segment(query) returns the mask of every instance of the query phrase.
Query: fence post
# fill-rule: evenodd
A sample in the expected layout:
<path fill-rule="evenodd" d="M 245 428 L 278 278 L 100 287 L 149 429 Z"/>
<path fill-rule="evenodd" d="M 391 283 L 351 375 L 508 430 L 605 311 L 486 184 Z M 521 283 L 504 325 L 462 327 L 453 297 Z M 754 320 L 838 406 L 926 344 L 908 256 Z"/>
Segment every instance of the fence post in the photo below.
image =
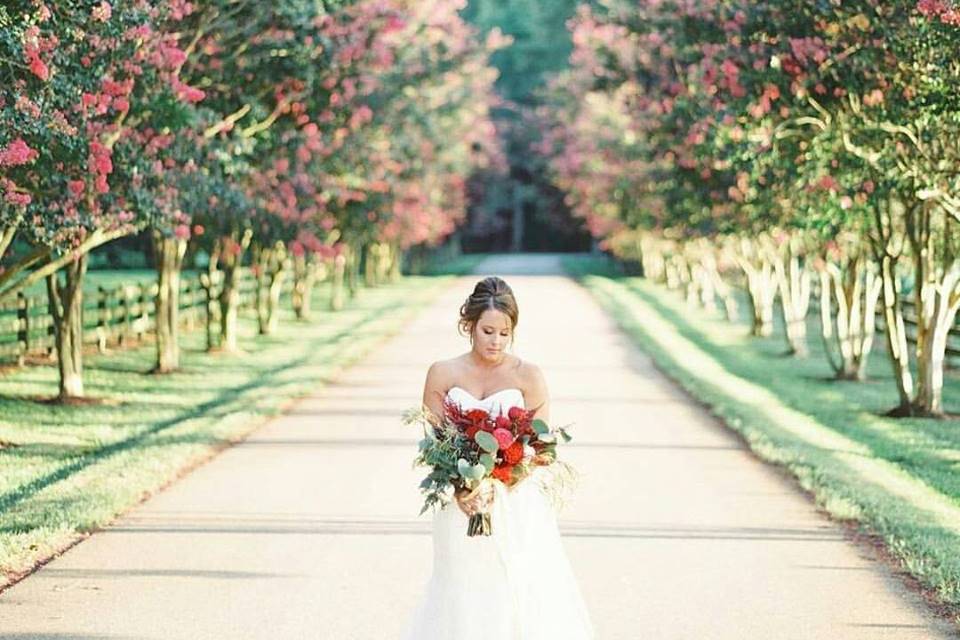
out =
<path fill-rule="evenodd" d="M 195 291 L 195 287 L 192 280 L 186 279 L 180 279 L 183 284 L 181 293 L 178 299 L 179 309 L 183 312 L 186 331 L 193 331 L 195 327 Z"/>
<path fill-rule="evenodd" d="M 98 311 L 97 328 L 97 341 L 98 351 L 103 354 L 106 350 L 109 328 L 108 295 L 107 289 L 99 285 L 97 288 L 98 297 L 97 306 Z"/>
<path fill-rule="evenodd" d="M 17 361 L 19 366 L 25 365 L 25 357 L 30 349 L 30 308 L 29 299 L 22 290 L 18 295 L 17 316 L 18 314 L 18 334 L 17 339 L 19 344 Z"/>
<path fill-rule="evenodd" d="M 131 321 L 130 298 L 129 285 L 122 285 L 120 288 L 120 296 L 119 301 L 122 326 L 119 331 L 118 341 L 122 345 L 126 345 L 132 333 Z"/>
<path fill-rule="evenodd" d="M 137 328 L 137 337 L 138 341 L 142 341 L 145 333 L 149 324 L 149 319 L 147 299 L 147 292 L 145 288 L 142 284 L 137 285 L 139 291 L 138 298 L 138 302 L 139 320 Z"/>

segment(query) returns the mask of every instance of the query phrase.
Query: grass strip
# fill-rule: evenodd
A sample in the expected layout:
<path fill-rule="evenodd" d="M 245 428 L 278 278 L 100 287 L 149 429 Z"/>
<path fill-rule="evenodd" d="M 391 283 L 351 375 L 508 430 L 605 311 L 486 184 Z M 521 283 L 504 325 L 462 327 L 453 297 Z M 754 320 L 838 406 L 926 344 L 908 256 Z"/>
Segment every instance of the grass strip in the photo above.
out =
<path fill-rule="evenodd" d="M 749 339 L 744 327 L 689 311 L 676 294 L 638 278 L 613 279 L 586 274 L 580 281 L 615 319 L 657 363 L 659 367 L 707 405 L 732 428 L 740 433 L 760 458 L 788 468 L 822 508 L 838 520 L 859 522 L 864 531 L 878 534 L 892 555 L 945 605 L 941 610 L 960 626 L 960 502 L 958 498 L 958 438 L 956 421 L 915 420 L 907 421 L 881 417 L 865 406 L 864 395 L 873 403 L 877 402 L 877 387 L 891 383 L 883 379 L 868 383 L 838 383 L 827 379 L 829 368 L 812 357 L 801 363 L 776 353 L 775 340 Z M 877 353 L 874 365 L 882 365 L 885 354 Z M 916 472 L 927 464 L 926 474 Z M 953 377 L 949 390 L 957 388 Z"/>
<path fill-rule="evenodd" d="M 285 309 L 275 336 L 257 336 L 254 317 L 241 318 L 241 354 L 206 353 L 201 329 L 182 335 L 182 369 L 172 375 L 150 375 L 154 354 L 150 344 L 90 357 L 85 370 L 85 384 L 94 404 L 64 406 L 37 401 L 56 394 L 57 380 L 55 366 L 19 368 L 0 380 L 0 589 L 16 581 L 42 563 L 113 519 L 229 444 L 238 441 L 297 397 L 313 392 L 342 369 L 371 351 L 449 284 L 451 277 L 407 277 L 392 285 L 364 289 L 340 312 L 316 311 L 310 322 L 299 322 Z M 323 305 L 322 288 L 317 293 L 317 307 Z"/>

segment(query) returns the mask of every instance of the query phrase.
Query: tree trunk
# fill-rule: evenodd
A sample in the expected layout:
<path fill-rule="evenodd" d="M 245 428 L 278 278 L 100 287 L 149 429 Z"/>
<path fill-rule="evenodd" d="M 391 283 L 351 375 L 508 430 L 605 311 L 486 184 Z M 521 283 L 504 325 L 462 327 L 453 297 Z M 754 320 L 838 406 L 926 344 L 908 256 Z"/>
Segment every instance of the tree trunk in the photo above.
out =
<path fill-rule="evenodd" d="M 335 256 L 334 260 L 332 276 L 331 298 L 330 309 L 336 312 L 344 307 L 344 286 L 347 264 L 347 259 L 344 254 L 340 253 Z"/>
<path fill-rule="evenodd" d="M 806 319 L 810 301 L 811 283 L 809 270 L 801 262 L 801 258 L 792 246 L 788 246 L 786 259 L 778 253 L 772 259 L 781 302 L 781 309 L 790 353 L 798 357 L 806 357 L 810 354 L 807 342 Z"/>
<path fill-rule="evenodd" d="M 666 281 L 665 263 L 662 252 L 655 239 L 650 235 L 642 235 L 638 241 L 640 248 L 641 269 L 644 277 L 655 283 L 662 283 Z"/>
<path fill-rule="evenodd" d="M 255 247 L 254 252 L 254 258 L 257 269 L 256 309 L 257 313 L 259 335 L 269 335 L 275 332 L 279 321 L 279 302 L 286 273 L 287 259 L 287 254 L 285 246 L 282 242 L 277 242 L 269 247 Z"/>
<path fill-rule="evenodd" d="M 380 251 L 380 243 L 369 242 L 363 246 L 363 263 L 362 268 L 364 285 L 371 288 L 377 286 L 380 282 L 379 273 Z"/>
<path fill-rule="evenodd" d="M 348 291 L 351 298 L 355 298 L 359 290 L 360 270 L 361 245 L 346 244 L 345 248 L 347 261 L 346 270 L 346 278 Z"/>
<path fill-rule="evenodd" d="M 219 309 L 219 294 L 217 288 L 221 281 L 222 275 L 218 268 L 219 258 L 221 247 L 219 242 L 214 244 L 210 257 L 206 272 L 200 274 L 200 284 L 204 291 L 206 304 L 205 322 L 206 344 L 207 351 L 212 351 L 218 347 L 219 329 L 218 323 Z"/>
<path fill-rule="evenodd" d="M 922 283 L 922 308 L 917 306 L 917 367 L 918 379 L 916 395 L 913 403 L 917 414 L 941 418 L 944 414 L 942 398 L 944 361 L 948 334 L 954 323 L 960 302 L 960 260 L 953 260 L 938 282 L 932 273 L 927 282 Z"/>
<path fill-rule="evenodd" d="M 74 398 L 84 398 L 82 351 L 83 329 L 82 304 L 82 284 L 87 264 L 87 254 L 83 254 L 64 267 L 65 282 L 61 283 L 57 272 L 47 276 L 47 288 L 50 312 L 52 317 L 59 373 L 59 400 L 64 401 Z"/>
<path fill-rule="evenodd" d="M 301 321 L 309 319 L 311 311 L 312 294 L 317 278 L 317 270 L 313 256 L 302 255 L 294 257 L 294 282 L 291 299 L 296 318 Z"/>
<path fill-rule="evenodd" d="M 185 240 L 166 236 L 155 230 L 153 234 L 155 261 L 158 277 L 158 291 L 156 301 L 156 360 L 154 373 L 169 373 L 178 369 L 180 356 L 179 341 L 179 300 L 182 266 L 187 244 Z"/>
<path fill-rule="evenodd" d="M 394 283 L 399 282 L 402 276 L 402 270 L 403 252 L 400 247 L 399 243 L 392 243 L 390 246 L 390 259 L 388 269 L 388 281 Z"/>
<path fill-rule="evenodd" d="M 219 347 L 222 351 L 233 352 L 238 351 L 238 318 L 240 297 L 238 288 L 240 272 L 244 253 L 249 246 L 252 236 L 252 232 L 246 229 L 238 240 L 235 236 L 229 236 L 221 241 L 224 246 L 220 253 L 223 266 L 223 272 L 221 288 L 218 296 L 220 320 Z"/>
<path fill-rule="evenodd" d="M 913 378 L 910 370 L 908 345 L 900 295 L 900 288 L 895 274 L 896 259 L 888 253 L 881 257 L 882 298 L 888 350 L 900 401 L 899 406 L 891 411 L 889 415 L 912 415 Z"/>
<path fill-rule="evenodd" d="M 871 271 L 865 255 L 855 255 L 845 260 L 842 266 L 827 262 L 821 272 L 821 323 L 826 352 L 837 379 L 852 380 L 865 380 L 866 369 L 875 334 L 877 304 L 882 288 L 882 277 Z M 837 300 L 836 331 L 836 345 L 840 357 L 835 361 L 832 350 L 833 321 L 830 307 L 833 299 Z"/>
<path fill-rule="evenodd" d="M 238 320 L 239 292 L 237 288 L 237 282 L 240 266 L 239 264 L 224 265 L 221 291 L 218 297 L 220 322 L 219 341 L 219 348 L 224 351 L 233 352 L 238 351 Z"/>
<path fill-rule="evenodd" d="M 743 267 L 748 283 L 748 296 L 751 307 L 752 321 L 751 334 L 760 337 L 766 337 L 772 335 L 773 329 L 774 304 L 776 289 L 773 270 L 769 262 L 765 260 L 758 269 L 748 265 Z"/>
<path fill-rule="evenodd" d="M 703 260 L 699 260 L 693 264 L 691 271 L 691 279 L 697 281 L 697 288 L 699 297 L 698 301 L 702 308 L 709 313 L 717 311 L 715 283 L 707 268 L 703 263 Z"/>

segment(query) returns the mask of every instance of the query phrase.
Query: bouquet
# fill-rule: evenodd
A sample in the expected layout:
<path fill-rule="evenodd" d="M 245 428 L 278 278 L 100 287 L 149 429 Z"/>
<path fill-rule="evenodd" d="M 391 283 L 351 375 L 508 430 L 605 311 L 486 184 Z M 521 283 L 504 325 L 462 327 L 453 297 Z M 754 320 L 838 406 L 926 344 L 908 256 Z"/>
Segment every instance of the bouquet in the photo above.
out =
<path fill-rule="evenodd" d="M 425 409 L 407 411 L 404 417 L 405 424 L 418 423 L 424 426 L 424 437 L 419 443 L 419 453 L 413 465 L 427 467 L 431 470 L 419 486 L 425 497 L 421 515 L 431 507 L 444 506 L 450 501 L 450 494 L 459 489 L 477 491 L 485 482 L 498 481 L 510 488 L 523 480 L 537 467 L 550 466 L 562 472 L 555 478 L 572 477 L 574 472 L 570 466 L 557 460 L 556 449 L 559 441 L 569 442 L 571 438 L 565 427 L 553 429 L 544 420 L 532 418 L 536 410 L 511 407 L 505 415 L 492 415 L 484 409 L 477 408 L 465 410 L 449 400 L 444 400 L 444 414 L 431 422 Z M 490 535 L 492 530 L 490 513 L 478 513 L 469 517 L 467 536 Z"/>

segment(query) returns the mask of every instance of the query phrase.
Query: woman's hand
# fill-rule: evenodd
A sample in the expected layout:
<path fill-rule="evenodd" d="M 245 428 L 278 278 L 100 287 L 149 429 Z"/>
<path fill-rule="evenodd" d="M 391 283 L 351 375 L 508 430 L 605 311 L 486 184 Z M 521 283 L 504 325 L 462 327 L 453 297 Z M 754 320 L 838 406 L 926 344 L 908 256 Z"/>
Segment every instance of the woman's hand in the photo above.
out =
<path fill-rule="evenodd" d="M 494 498 L 494 488 L 491 482 L 482 481 L 478 487 L 473 490 L 463 489 L 457 489 L 454 494 L 459 507 L 467 516 L 471 516 L 475 514 L 489 512 L 491 506 Z"/>

